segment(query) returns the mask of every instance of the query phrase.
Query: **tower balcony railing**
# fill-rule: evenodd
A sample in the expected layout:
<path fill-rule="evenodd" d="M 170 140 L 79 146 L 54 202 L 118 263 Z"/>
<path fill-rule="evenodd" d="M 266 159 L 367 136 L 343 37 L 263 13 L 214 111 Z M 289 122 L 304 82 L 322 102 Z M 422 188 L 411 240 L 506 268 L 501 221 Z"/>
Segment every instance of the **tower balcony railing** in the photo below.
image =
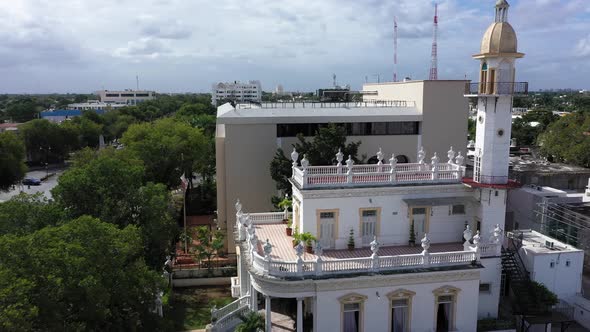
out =
<path fill-rule="evenodd" d="M 465 175 L 464 158 L 460 151 L 457 156 L 452 148 L 447 152 L 448 162 L 442 162 L 435 153 L 430 162 L 425 162 L 425 153 L 422 147 L 418 154 L 418 163 L 412 163 L 398 164 L 394 154 L 388 163 L 383 163 L 384 155 L 380 149 L 377 154 L 378 164 L 371 164 L 355 165 L 351 157 L 343 164 L 343 155 L 340 151 L 336 156 L 337 165 L 325 166 L 311 166 L 305 156 L 301 161 L 301 167 L 298 163 L 298 154 L 295 150 L 291 155 L 293 163 L 291 179 L 295 185 L 301 189 L 370 186 L 397 185 L 412 185 L 431 184 L 460 183 Z"/>
<path fill-rule="evenodd" d="M 465 92 L 465 96 L 493 96 L 516 95 L 528 95 L 528 82 L 479 82 L 475 83 L 466 83 Z"/>

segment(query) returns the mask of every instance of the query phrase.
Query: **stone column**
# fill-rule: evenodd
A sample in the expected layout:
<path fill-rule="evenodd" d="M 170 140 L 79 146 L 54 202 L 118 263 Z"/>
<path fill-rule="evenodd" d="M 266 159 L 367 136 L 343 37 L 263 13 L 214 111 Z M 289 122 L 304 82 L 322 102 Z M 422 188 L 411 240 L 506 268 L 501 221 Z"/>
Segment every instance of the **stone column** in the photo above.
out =
<path fill-rule="evenodd" d="M 272 328 L 271 311 L 271 298 L 269 295 L 265 295 L 265 316 L 266 332 L 271 332 Z"/>
<path fill-rule="evenodd" d="M 253 311 L 258 311 L 258 293 L 256 289 L 251 284 L 251 304 L 250 306 Z"/>
<path fill-rule="evenodd" d="M 297 314 L 296 331 L 298 332 L 302 332 L 303 330 L 303 314 L 302 310 L 303 304 L 302 306 L 303 298 L 297 298 Z"/>

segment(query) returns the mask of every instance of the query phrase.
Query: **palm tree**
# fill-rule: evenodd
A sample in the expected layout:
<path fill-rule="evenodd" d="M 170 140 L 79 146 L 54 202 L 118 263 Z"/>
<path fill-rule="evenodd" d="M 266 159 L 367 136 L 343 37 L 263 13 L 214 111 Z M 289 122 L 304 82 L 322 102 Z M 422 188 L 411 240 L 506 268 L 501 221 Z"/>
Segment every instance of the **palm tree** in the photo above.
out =
<path fill-rule="evenodd" d="M 240 315 L 239 318 L 243 322 L 236 327 L 235 332 L 255 332 L 264 331 L 265 327 L 265 319 L 263 315 L 257 312 L 251 311 L 244 315 Z"/>

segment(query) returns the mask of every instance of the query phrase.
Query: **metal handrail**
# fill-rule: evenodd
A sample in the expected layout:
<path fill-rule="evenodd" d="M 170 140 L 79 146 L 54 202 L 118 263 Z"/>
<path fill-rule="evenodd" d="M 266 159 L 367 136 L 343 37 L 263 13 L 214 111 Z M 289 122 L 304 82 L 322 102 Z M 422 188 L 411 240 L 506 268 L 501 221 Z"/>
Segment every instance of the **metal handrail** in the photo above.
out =
<path fill-rule="evenodd" d="M 466 83 L 465 90 L 466 95 L 528 95 L 528 82 L 477 82 L 475 83 Z"/>

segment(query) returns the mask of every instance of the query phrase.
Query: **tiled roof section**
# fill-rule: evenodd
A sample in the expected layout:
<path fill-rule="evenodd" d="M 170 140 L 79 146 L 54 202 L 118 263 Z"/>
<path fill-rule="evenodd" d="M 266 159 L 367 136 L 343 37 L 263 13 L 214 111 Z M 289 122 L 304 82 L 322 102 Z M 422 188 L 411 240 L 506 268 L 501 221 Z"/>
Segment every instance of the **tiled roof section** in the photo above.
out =
<path fill-rule="evenodd" d="M 293 237 L 286 236 L 286 224 L 266 224 L 262 225 L 256 225 L 256 232 L 259 242 L 258 252 L 263 256 L 262 245 L 268 238 L 273 247 L 271 255 L 272 259 L 292 261 L 297 260 L 297 256 L 293 247 Z M 327 260 L 370 257 L 372 253 L 369 247 L 350 250 L 345 249 L 341 250 L 324 250 L 322 257 L 323 260 Z M 389 256 L 415 254 L 421 253 L 422 249 L 419 244 L 414 247 L 406 246 L 382 246 L 378 252 L 378 256 Z M 443 244 L 430 244 L 429 252 L 433 253 L 438 252 L 442 252 L 463 251 L 463 245 L 460 243 L 445 243 Z M 305 253 L 302 258 L 306 261 L 316 259 L 316 255 Z"/>

